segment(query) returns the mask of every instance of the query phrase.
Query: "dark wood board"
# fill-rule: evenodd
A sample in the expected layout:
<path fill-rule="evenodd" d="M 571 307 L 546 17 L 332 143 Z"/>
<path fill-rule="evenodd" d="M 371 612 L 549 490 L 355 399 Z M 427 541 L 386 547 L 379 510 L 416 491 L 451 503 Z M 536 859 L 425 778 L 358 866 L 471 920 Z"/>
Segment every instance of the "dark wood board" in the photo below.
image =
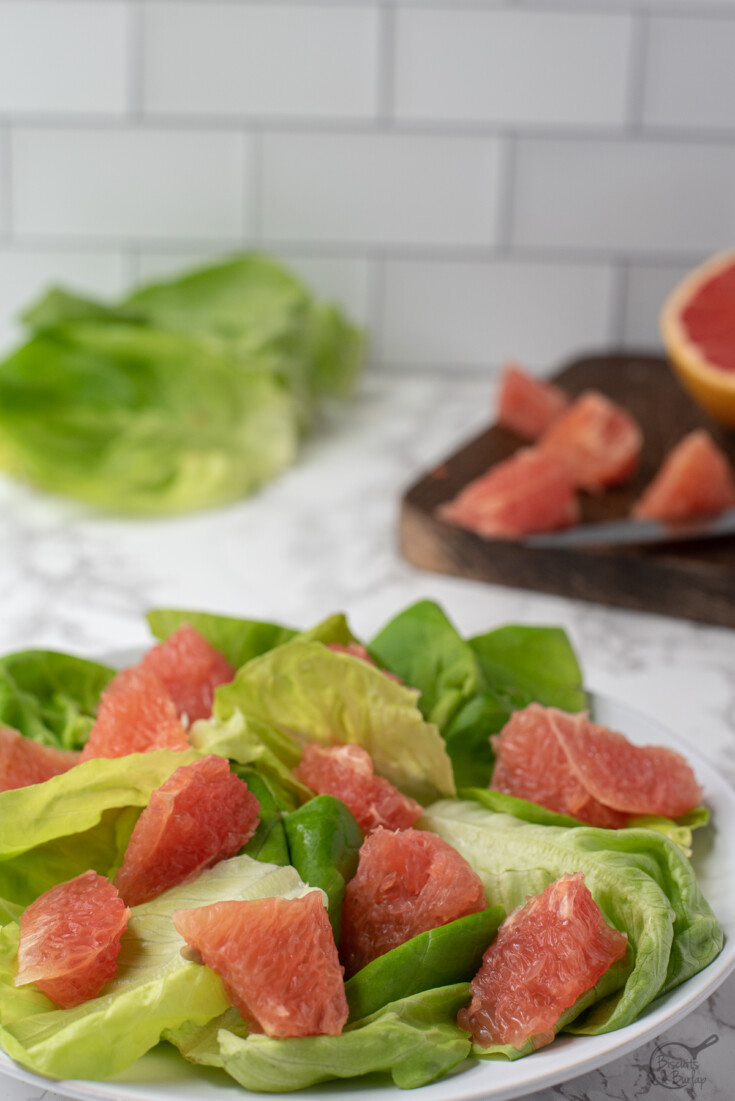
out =
<path fill-rule="evenodd" d="M 491 426 L 411 487 L 402 500 L 400 524 L 401 551 L 412 564 L 425 569 L 510 586 L 690 619 L 735 628 L 735 537 L 644 547 L 536 549 L 511 540 L 488 540 L 436 518 L 436 507 L 454 497 L 466 484 L 523 445 L 516 435 L 498 426 Z M 582 522 L 596 522 L 624 518 L 672 446 L 695 427 L 706 427 L 735 465 L 735 433 L 718 428 L 683 393 L 663 358 L 643 355 L 621 354 L 583 358 L 566 367 L 553 379 L 571 396 L 594 387 L 629 409 L 643 426 L 644 444 L 639 473 L 630 484 L 597 495 L 581 494 Z"/>

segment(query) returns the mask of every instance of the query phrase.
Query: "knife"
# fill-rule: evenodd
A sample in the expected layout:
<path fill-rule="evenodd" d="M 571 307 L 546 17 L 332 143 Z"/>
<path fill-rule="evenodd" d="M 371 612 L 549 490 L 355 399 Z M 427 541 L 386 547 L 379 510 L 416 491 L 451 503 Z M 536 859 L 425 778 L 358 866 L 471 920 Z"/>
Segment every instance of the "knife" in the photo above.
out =
<path fill-rule="evenodd" d="M 535 548 L 553 549 L 635 545 L 648 545 L 681 542 L 735 535 L 735 507 L 726 510 L 714 517 L 705 517 L 683 522 L 664 522 L 653 520 L 639 520 L 624 518 L 608 522 L 583 524 L 556 532 L 527 536 L 521 541 L 524 545 Z"/>

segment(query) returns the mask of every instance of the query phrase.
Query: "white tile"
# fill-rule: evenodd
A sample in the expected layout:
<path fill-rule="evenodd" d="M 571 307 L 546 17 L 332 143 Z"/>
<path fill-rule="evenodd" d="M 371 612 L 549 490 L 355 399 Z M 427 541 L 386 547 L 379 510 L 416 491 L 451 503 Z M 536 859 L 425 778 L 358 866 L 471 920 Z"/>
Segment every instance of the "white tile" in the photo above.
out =
<path fill-rule="evenodd" d="M 15 232 L 22 234 L 61 235 L 110 239 L 188 239 L 239 238 L 248 227 L 245 218 L 249 174 L 245 167 L 250 150 L 246 139 L 236 133 L 114 130 L 19 129 L 12 135 L 13 209 Z"/>
<path fill-rule="evenodd" d="M 495 138 L 421 137 L 410 135 L 266 134 L 263 149 L 263 237 L 281 242 L 317 242 L 480 245 L 495 242 L 501 146 Z"/>
<path fill-rule="evenodd" d="M 145 249 L 138 253 L 134 267 L 137 281 L 146 283 L 170 279 L 183 275 L 209 262 L 213 263 L 227 253 L 221 249 L 204 246 L 200 249 L 171 250 L 163 251 Z"/>
<path fill-rule="evenodd" d="M 39 113 L 54 115 L 65 112 L 80 112 L 93 115 L 120 115 L 126 108 L 127 83 L 126 34 L 127 15 L 124 4 L 116 0 L 108 0 L 103 4 L 72 0 L 61 3 L 49 3 L 44 0 L 11 0 L 0 5 L 0 113 Z"/>
<path fill-rule="evenodd" d="M 608 343 L 611 302 L 611 273 L 606 266 L 517 263 L 433 261 L 420 262 L 390 261 L 385 265 L 384 310 L 379 336 L 379 358 L 383 363 L 441 367 L 464 366 L 486 368 L 500 365 L 506 358 L 513 357 L 546 374 L 563 358 Z"/>
<path fill-rule="evenodd" d="M 643 114 L 644 125 L 674 127 L 727 128 L 735 131 L 735 21 L 728 19 L 663 18 L 650 21 Z"/>
<path fill-rule="evenodd" d="M 23 337 L 23 329 L 17 317 L 50 285 L 59 284 L 82 293 L 103 299 L 113 298 L 124 290 L 125 278 L 125 257 L 120 253 L 111 252 L 51 251 L 31 251 L 10 247 L 0 250 L 0 352 L 4 353 Z"/>
<path fill-rule="evenodd" d="M 272 116 L 343 118 L 372 117 L 376 112 L 378 71 L 378 9 L 358 7 L 343 10 L 336 6 L 246 5 L 216 2 L 149 5 L 144 8 L 144 110 L 166 114 Z"/>
<path fill-rule="evenodd" d="M 689 145 L 659 142 L 548 140 L 521 139 L 518 149 L 513 238 L 520 245 L 586 248 L 636 252 L 713 251 L 735 237 L 735 147 L 701 143 Z"/>
<path fill-rule="evenodd" d="M 10 214 L 9 205 L 9 181 L 10 173 L 9 150 L 9 134 L 0 127 L 0 234 L 9 231 L 9 220 Z"/>
<path fill-rule="evenodd" d="M 453 120 L 519 124 L 541 124 L 622 126 L 625 116 L 627 79 L 630 58 L 632 19 L 624 15 L 437 9 L 405 9 L 398 12 L 395 69 L 396 117 L 414 120 Z"/>
<path fill-rule="evenodd" d="M 676 285 L 698 261 L 695 257 L 689 265 L 634 265 L 628 271 L 626 280 L 623 340 L 626 345 L 642 348 L 660 349 L 661 345 L 658 322 L 661 309 L 665 300 Z"/>

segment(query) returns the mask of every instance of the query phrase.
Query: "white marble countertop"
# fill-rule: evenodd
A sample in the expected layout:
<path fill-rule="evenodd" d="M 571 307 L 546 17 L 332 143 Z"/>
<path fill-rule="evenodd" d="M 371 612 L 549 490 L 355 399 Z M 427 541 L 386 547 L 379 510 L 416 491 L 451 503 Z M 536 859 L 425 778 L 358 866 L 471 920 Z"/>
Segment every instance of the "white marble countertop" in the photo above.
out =
<path fill-rule="evenodd" d="M 438 600 L 461 629 L 472 633 L 503 622 L 558 623 L 567 629 L 581 657 L 589 687 L 615 697 L 655 717 L 695 745 L 735 785 L 735 632 L 418 572 L 399 558 L 395 522 L 400 492 L 488 420 L 492 387 L 482 379 L 377 375 L 367 380 L 357 401 L 327 421 L 321 434 L 306 446 L 298 466 L 254 498 L 216 512 L 161 521 L 125 521 L 91 515 L 82 509 L 0 480 L 0 652 L 45 644 L 92 655 L 146 643 L 143 611 L 155 605 L 203 608 L 307 626 L 332 611 L 346 610 L 357 633 L 368 635 L 399 609 L 424 595 Z M 664 1036 L 695 1047 L 712 1034 L 720 1039 L 701 1053 L 688 1087 L 672 1090 L 652 1081 L 648 1067 L 656 1041 L 596 1072 L 533 1095 L 534 1101 L 628 1101 L 645 1096 L 649 1101 L 730 1101 L 735 1067 L 735 975 L 710 1000 Z M 53 1101 L 61 1095 L 0 1076 L 0 1101 Z"/>

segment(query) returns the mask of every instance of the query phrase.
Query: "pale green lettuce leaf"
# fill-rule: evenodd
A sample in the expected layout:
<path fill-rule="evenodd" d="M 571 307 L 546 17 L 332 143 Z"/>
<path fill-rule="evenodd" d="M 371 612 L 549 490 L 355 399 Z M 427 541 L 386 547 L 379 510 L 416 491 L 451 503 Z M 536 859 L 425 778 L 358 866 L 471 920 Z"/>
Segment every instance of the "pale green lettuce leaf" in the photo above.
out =
<path fill-rule="evenodd" d="M 190 610 L 154 609 L 147 614 L 147 620 L 153 634 L 157 639 L 165 640 L 184 624 L 188 624 L 200 632 L 229 662 L 236 669 L 250 660 L 292 639 L 298 633 L 290 628 L 275 624 Z"/>
<path fill-rule="evenodd" d="M 293 745 L 311 739 L 325 744 L 354 743 L 363 746 L 372 756 L 376 771 L 412 797 L 426 803 L 439 795 L 455 793 L 451 764 L 437 726 L 425 722 L 416 705 L 416 692 L 392 681 L 373 665 L 349 655 L 332 651 L 317 642 L 293 641 L 249 662 L 240 669 L 234 681 L 217 689 L 213 711 L 216 721 L 226 722 L 239 710 L 246 718 L 248 727 L 255 723 L 263 733 L 268 726 Z"/>
<path fill-rule="evenodd" d="M 176 931 L 170 918 L 175 909 L 190 909 L 222 901 L 271 897 L 299 897 L 309 890 L 293 868 L 265 864 L 242 855 L 220 863 L 191 882 L 169 890 L 152 901 L 134 908 L 122 942 L 116 975 L 99 996 L 72 1009 L 58 1010 L 41 994 L 11 987 L 19 927 L 5 926 L 0 937 L 0 1042 L 9 1055 L 34 1072 L 57 1078 L 106 1078 L 124 1069 L 155 1045 L 165 1029 L 173 1029 L 185 1023 L 203 1024 L 227 1010 L 229 1002 L 220 979 L 210 968 L 186 961 L 180 954 L 186 942 Z"/>
<path fill-rule="evenodd" d="M 632 1022 L 653 998 L 667 991 L 706 966 L 721 951 L 722 932 L 696 882 L 691 866 L 678 848 L 661 834 L 645 829 L 606 830 L 589 827 L 566 828 L 528 823 L 509 815 L 493 813 L 476 803 L 446 800 L 430 807 L 417 825 L 436 833 L 458 850 L 482 878 L 488 900 L 509 911 L 565 873 L 583 872 L 587 885 L 609 923 L 627 933 L 635 964 L 623 991 L 596 1005 L 574 1029 L 602 1033 Z"/>

